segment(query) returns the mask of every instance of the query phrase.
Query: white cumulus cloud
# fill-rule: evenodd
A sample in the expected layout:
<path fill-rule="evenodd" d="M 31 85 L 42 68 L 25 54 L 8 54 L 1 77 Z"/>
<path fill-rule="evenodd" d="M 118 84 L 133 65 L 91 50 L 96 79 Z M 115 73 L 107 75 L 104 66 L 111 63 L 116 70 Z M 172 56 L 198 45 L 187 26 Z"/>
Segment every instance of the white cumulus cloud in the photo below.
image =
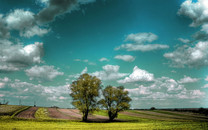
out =
<path fill-rule="evenodd" d="M 208 88 L 208 84 L 206 84 L 201 88 Z"/>
<path fill-rule="evenodd" d="M 133 42 L 131 43 L 123 44 L 118 47 L 115 48 L 115 50 L 119 50 L 134 51 L 143 51 L 141 52 L 149 51 L 160 50 L 164 49 L 168 49 L 169 47 L 168 45 L 158 44 L 146 44 L 152 42 L 158 39 L 158 36 L 152 33 L 138 33 L 136 34 L 130 34 L 126 37 L 125 41 L 128 42 Z"/>
<path fill-rule="evenodd" d="M 152 81 L 154 80 L 154 76 L 153 74 L 141 69 L 136 66 L 133 68 L 133 70 L 132 74 L 131 74 L 127 77 L 124 78 L 124 79 L 116 81 L 119 83 L 123 83 L 121 84 L 128 83 L 139 82 L 143 81 L 144 82 L 148 81 Z"/>
<path fill-rule="evenodd" d="M 86 66 L 83 71 L 80 73 L 83 74 L 87 73 L 88 70 Z"/>
<path fill-rule="evenodd" d="M 0 65 L 0 73 L 1 71 L 4 72 L 8 72 L 19 71 L 21 69 L 18 67 L 16 67 L 11 64 L 6 64 L 8 65 Z"/>
<path fill-rule="evenodd" d="M 113 58 L 121 60 L 128 62 L 133 62 L 135 59 L 136 58 L 130 55 L 117 55 Z"/>
<path fill-rule="evenodd" d="M 208 81 L 208 75 L 205 79 L 205 81 Z"/>
<path fill-rule="evenodd" d="M 0 40 L 0 71 L 17 71 L 24 67 L 30 66 L 30 65 L 34 64 L 38 64 L 42 62 L 41 57 L 42 59 L 44 51 L 43 47 L 43 43 L 36 42 L 33 44 L 29 44 L 25 46 L 24 46 L 21 44 L 16 44 L 10 43 L 3 41 L 1 42 Z"/>
<path fill-rule="evenodd" d="M 0 88 L 3 88 L 5 85 L 5 83 L 0 82 Z"/>
<path fill-rule="evenodd" d="M 31 68 L 26 70 L 25 71 L 27 76 L 29 76 L 31 80 L 36 79 L 40 81 L 46 80 L 47 81 L 51 81 L 58 76 L 65 74 L 63 72 L 59 72 L 58 70 L 53 67 L 55 66 L 48 66 L 46 65 L 42 66 L 38 66 L 36 65 Z"/>
<path fill-rule="evenodd" d="M 140 51 L 144 52 L 149 51 L 159 50 L 168 49 L 169 47 L 168 45 L 156 44 L 122 44 L 122 45 L 114 49 L 116 50 L 120 50 L 135 51 Z"/>
<path fill-rule="evenodd" d="M 48 33 L 50 30 L 48 29 L 41 28 L 37 26 L 33 26 L 33 27 L 27 29 L 23 32 L 20 32 L 20 36 L 21 36 L 29 38 L 34 36 L 35 35 L 42 36 Z"/>
<path fill-rule="evenodd" d="M 151 94 L 154 92 L 150 91 L 151 90 L 147 87 L 145 87 L 143 85 L 139 86 L 137 87 L 139 88 L 128 89 L 124 89 L 129 92 L 131 96 L 145 95 Z"/>
<path fill-rule="evenodd" d="M 158 39 L 158 36 L 152 33 L 139 33 L 133 34 L 134 33 L 130 34 L 126 37 L 125 41 L 127 41 L 134 42 L 138 44 L 142 44 L 146 42 L 150 42 L 154 41 Z"/>
<path fill-rule="evenodd" d="M 50 29 L 42 28 L 36 23 L 36 16 L 33 12 L 27 11 L 21 9 L 17 9 L 11 12 L 6 16 L 4 20 L 6 25 L 9 30 L 18 30 L 20 32 L 20 36 L 26 37 L 29 38 L 35 36 L 35 35 L 42 36 L 46 34 L 50 31 Z"/>
<path fill-rule="evenodd" d="M 196 68 L 208 65 L 208 42 L 206 41 L 204 42 L 199 42 L 193 47 L 185 46 L 179 47 L 174 51 L 169 53 L 165 53 L 164 56 L 166 58 L 170 60 L 171 61 L 170 64 L 172 67 L 182 67 L 180 68 L 187 66 L 192 67 L 196 67 Z"/>
<path fill-rule="evenodd" d="M 8 27 L 9 28 L 11 29 L 22 30 L 29 27 L 33 26 L 35 18 L 35 14 L 29 11 L 25 11 L 21 9 L 17 9 L 7 15 L 5 19 L 6 22 Z"/>
<path fill-rule="evenodd" d="M 106 58 L 104 57 L 98 60 L 101 62 L 106 61 L 110 61 Z"/>
<path fill-rule="evenodd" d="M 186 1 L 182 3 L 181 7 L 178 12 L 179 15 L 183 15 L 188 17 L 192 19 L 193 21 L 190 26 L 198 26 L 203 24 L 207 22 L 208 22 L 208 1 L 206 0 L 199 0 L 196 2 L 191 1 L 193 0 L 186 0 Z"/>
<path fill-rule="evenodd" d="M 188 76 L 184 75 L 184 78 L 181 79 L 177 82 L 182 83 L 192 83 L 197 82 L 201 79 L 196 78 L 192 78 Z"/>
<path fill-rule="evenodd" d="M 178 39 L 179 41 L 183 43 L 189 43 L 191 41 L 189 39 L 179 38 Z"/>
<path fill-rule="evenodd" d="M 205 96 L 205 92 L 203 92 L 199 90 L 189 90 L 185 89 L 178 94 L 175 96 L 178 97 L 180 99 L 192 99 L 201 98 Z"/>
<path fill-rule="evenodd" d="M 120 66 L 116 65 L 106 65 L 102 67 L 104 69 L 101 71 L 97 71 L 90 74 L 94 76 L 95 76 L 102 80 L 114 80 L 119 79 L 128 75 L 127 73 L 120 73 L 119 70 Z"/>
<path fill-rule="evenodd" d="M 204 31 L 207 35 L 208 33 L 208 24 L 204 24 L 202 27 L 201 31 Z"/>

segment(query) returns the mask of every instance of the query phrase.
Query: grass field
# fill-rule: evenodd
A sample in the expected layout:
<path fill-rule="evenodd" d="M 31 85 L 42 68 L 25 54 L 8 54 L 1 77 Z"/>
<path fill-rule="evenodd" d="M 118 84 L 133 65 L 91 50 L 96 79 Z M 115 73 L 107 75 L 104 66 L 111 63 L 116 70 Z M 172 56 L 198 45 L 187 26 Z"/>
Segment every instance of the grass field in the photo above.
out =
<path fill-rule="evenodd" d="M 48 110 L 45 108 L 39 108 L 35 113 L 35 118 L 38 119 L 44 120 L 53 119 L 48 116 Z"/>
<path fill-rule="evenodd" d="M 200 129 L 204 129 L 204 130 L 208 129 L 208 127 L 207 123 L 203 122 L 167 122 L 163 121 L 157 122 L 159 121 L 137 122 L 123 122 L 103 123 L 86 123 L 82 122 L 62 121 L 46 121 L 18 120 L 20 121 L 14 120 L 6 120 L 2 121 L 2 119 L 0 123 L 1 129 L 15 129 L 13 128 L 20 129 L 29 129 L 33 128 L 40 129 L 84 129 L 191 129 L 195 130 Z"/>
<path fill-rule="evenodd" d="M 0 129 L 191 129 L 196 130 L 200 129 L 204 130 L 208 129 L 208 121 L 206 116 L 189 113 L 177 113 L 166 111 L 159 110 L 151 111 L 146 110 L 146 111 L 129 110 L 125 112 L 120 113 L 117 120 L 113 122 L 98 122 L 94 121 L 88 122 L 81 122 L 80 120 L 76 120 L 58 119 L 53 117 L 49 117 L 50 113 L 47 108 L 38 108 L 38 110 L 34 113 L 35 119 L 24 119 L 16 117 L 12 118 L 7 118 L 10 116 L 0 116 Z M 95 112 L 94 115 L 98 115 L 107 116 L 106 111 L 102 110 L 101 111 Z M 194 115 L 194 117 L 190 119 L 190 115 L 191 117 Z M 157 117 L 158 118 L 153 118 L 153 117 Z"/>
<path fill-rule="evenodd" d="M 11 116 L 12 115 L 19 110 L 25 108 L 25 106 L 9 105 L 0 105 L 0 115 L 7 115 Z"/>

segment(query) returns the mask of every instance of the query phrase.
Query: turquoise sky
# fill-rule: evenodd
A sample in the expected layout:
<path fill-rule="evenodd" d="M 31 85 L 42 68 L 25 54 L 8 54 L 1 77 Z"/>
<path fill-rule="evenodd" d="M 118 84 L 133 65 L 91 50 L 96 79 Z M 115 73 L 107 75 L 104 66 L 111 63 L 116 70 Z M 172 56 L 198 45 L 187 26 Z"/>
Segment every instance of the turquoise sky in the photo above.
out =
<path fill-rule="evenodd" d="M 72 81 L 77 79 L 81 73 L 88 73 L 101 79 L 104 87 L 108 85 L 118 86 L 123 85 L 129 93 L 132 99 L 131 108 L 148 108 L 152 107 L 161 108 L 208 107 L 208 50 L 208 2 L 205 0 L 141 0 L 38 0 L 34 1 L 30 0 L 21 0 L 17 1 L 11 0 L 0 0 L 0 103 L 4 100 L 8 100 L 10 104 L 19 104 L 19 99 L 23 105 L 33 105 L 34 100 L 40 106 L 50 106 L 54 105 L 67 108 L 72 107 L 68 89 Z"/>

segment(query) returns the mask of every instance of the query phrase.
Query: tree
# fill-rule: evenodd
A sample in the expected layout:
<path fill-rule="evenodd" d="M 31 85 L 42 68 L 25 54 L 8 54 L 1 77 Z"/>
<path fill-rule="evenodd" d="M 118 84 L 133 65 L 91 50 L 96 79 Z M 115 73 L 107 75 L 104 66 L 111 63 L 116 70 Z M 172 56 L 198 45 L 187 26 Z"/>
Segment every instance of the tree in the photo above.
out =
<path fill-rule="evenodd" d="M 71 91 L 70 95 L 72 96 L 73 100 L 72 104 L 81 111 L 83 115 L 82 119 L 83 121 L 87 121 L 88 113 L 92 113 L 94 111 L 98 109 L 97 97 L 99 96 L 99 91 L 101 88 L 101 80 L 94 76 L 91 76 L 87 74 L 82 74 L 77 80 L 77 81 L 72 82 L 70 89 Z"/>
<path fill-rule="evenodd" d="M 155 107 L 151 107 L 150 110 L 156 110 L 156 108 Z"/>
<path fill-rule="evenodd" d="M 130 104 L 128 103 L 132 100 L 131 99 L 128 95 L 128 91 L 125 91 L 123 86 L 117 87 L 108 86 L 102 91 L 104 99 L 101 99 L 99 102 L 103 107 L 107 109 L 109 118 L 110 122 L 111 121 L 118 116 L 118 112 L 129 109 L 130 108 Z"/>

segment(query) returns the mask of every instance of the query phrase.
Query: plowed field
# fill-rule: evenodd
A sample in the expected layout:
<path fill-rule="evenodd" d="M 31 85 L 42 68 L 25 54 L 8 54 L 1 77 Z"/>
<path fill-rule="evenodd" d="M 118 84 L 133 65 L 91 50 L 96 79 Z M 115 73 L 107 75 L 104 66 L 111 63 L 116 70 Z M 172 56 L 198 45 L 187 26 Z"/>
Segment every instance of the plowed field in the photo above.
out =
<path fill-rule="evenodd" d="M 64 114 L 56 109 L 57 108 L 48 108 L 49 115 L 48 113 L 49 117 L 57 119 L 63 119 L 74 120 L 79 119 L 79 118 L 71 116 L 69 116 L 65 114 Z"/>
<path fill-rule="evenodd" d="M 18 114 L 17 117 L 20 118 L 33 119 L 36 117 L 34 116 L 36 111 L 38 110 L 38 107 L 32 107 Z"/>

